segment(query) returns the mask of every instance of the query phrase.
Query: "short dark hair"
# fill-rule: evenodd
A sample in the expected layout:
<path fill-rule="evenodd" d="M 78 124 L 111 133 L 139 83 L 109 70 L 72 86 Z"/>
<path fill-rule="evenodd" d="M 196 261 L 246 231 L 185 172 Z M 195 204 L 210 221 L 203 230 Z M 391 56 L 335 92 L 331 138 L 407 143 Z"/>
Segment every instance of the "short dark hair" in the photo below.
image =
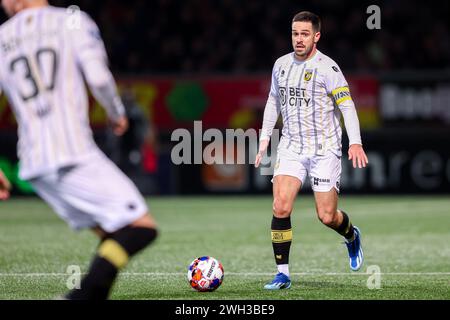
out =
<path fill-rule="evenodd" d="M 311 22 L 314 30 L 319 33 L 321 29 L 321 21 L 319 16 L 311 12 L 307 11 L 303 11 L 298 13 L 293 17 L 292 23 L 300 21 L 303 22 Z"/>

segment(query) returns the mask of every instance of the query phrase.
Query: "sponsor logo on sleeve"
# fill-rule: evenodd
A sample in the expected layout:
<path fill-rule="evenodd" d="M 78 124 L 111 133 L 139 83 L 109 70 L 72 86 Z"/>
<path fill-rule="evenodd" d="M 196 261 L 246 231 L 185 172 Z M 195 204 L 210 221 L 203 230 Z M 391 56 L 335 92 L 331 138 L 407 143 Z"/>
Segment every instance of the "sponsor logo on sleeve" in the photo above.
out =
<path fill-rule="evenodd" d="M 345 101 L 350 100 L 352 99 L 350 93 L 349 88 L 347 87 L 342 87 L 332 90 L 332 94 L 335 101 L 337 105 L 338 105 Z"/>

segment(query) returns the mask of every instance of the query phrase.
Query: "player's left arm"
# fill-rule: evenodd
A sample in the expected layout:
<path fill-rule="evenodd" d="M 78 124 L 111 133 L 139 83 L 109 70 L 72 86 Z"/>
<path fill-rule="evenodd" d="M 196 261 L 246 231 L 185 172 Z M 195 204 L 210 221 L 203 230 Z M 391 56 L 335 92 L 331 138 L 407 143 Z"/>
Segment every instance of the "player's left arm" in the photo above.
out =
<path fill-rule="evenodd" d="M 116 135 L 122 135 L 128 128 L 128 121 L 122 101 L 118 93 L 116 83 L 108 66 L 108 59 L 104 45 L 100 35 L 100 31 L 94 21 L 84 13 L 82 23 L 82 27 L 75 31 L 74 30 L 73 41 L 78 62 L 92 93 L 95 98 L 105 109 L 108 115 L 109 121 Z"/>
<path fill-rule="evenodd" d="M 368 163 L 368 158 L 363 148 L 360 132 L 360 127 L 358 117 L 355 106 L 351 96 L 348 84 L 343 74 L 337 66 L 332 66 L 329 72 L 328 82 L 327 84 L 335 103 L 339 108 L 343 116 L 346 130 L 349 140 L 348 158 L 352 163 L 354 168 L 364 168 Z"/>
<path fill-rule="evenodd" d="M 345 127 L 349 138 L 349 142 L 348 159 L 352 161 L 353 167 L 364 168 L 368 163 L 368 158 L 363 148 L 360 135 L 360 129 L 359 122 L 357 114 L 354 104 L 350 97 L 350 100 L 345 101 L 339 104 L 339 107 L 343 116 L 344 120 Z"/>

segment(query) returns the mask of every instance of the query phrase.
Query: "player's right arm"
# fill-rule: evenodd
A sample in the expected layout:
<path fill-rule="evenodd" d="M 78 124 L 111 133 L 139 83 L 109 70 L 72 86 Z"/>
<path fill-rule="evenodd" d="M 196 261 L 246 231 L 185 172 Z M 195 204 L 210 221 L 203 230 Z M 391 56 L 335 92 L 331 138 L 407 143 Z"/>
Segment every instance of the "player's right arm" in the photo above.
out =
<path fill-rule="evenodd" d="M 9 181 L 0 168 L 0 200 L 5 200 L 9 198 L 9 192 L 11 188 L 11 185 Z"/>
<path fill-rule="evenodd" d="M 279 69 L 276 63 L 275 64 L 272 71 L 272 75 L 270 91 L 265 107 L 262 127 L 258 152 L 255 159 L 255 167 L 259 167 L 262 159 L 266 151 L 275 125 L 278 119 L 280 111 L 280 103 L 278 93 L 278 73 Z"/>
<path fill-rule="evenodd" d="M 108 60 L 104 44 L 101 38 L 99 29 L 93 20 L 87 14 L 83 13 L 80 28 L 72 30 L 73 40 L 76 58 L 88 85 L 94 97 L 105 109 L 115 134 L 121 135 L 128 129 L 128 121 L 125 114 L 125 109 L 118 93 L 116 84 L 108 65 Z"/>

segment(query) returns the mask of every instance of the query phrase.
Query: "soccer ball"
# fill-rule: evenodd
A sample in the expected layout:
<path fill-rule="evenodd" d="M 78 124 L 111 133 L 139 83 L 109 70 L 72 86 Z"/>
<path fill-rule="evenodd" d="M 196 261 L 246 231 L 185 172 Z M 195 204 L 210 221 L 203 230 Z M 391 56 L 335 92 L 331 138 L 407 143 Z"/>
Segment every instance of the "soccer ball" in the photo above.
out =
<path fill-rule="evenodd" d="M 188 268 L 188 280 L 192 288 L 196 290 L 201 292 L 212 291 L 216 290 L 221 284 L 224 276 L 224 272 L 222 264 L 216 259 L 212 257 L 208 256 L 205 256 L 194 259 Z"/>

